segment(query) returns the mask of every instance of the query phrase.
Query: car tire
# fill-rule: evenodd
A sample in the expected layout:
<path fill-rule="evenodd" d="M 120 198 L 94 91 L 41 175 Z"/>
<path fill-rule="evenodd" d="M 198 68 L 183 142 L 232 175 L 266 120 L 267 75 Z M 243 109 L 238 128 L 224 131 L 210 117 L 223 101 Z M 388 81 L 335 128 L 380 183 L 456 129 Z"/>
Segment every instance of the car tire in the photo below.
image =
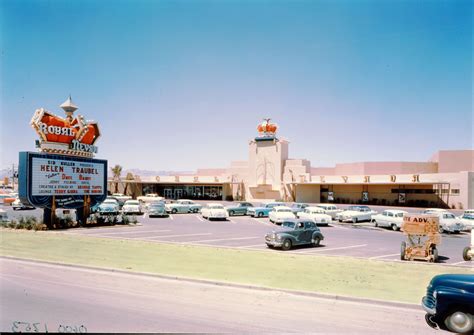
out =
<path fill-rule="evenodd" d="M 467 334 L 473 330 L 474 324 L 473 316 L 466 312 L 460 311 L 455 311 L 446 317 L 444 322 L 447 328 L 451 331 L 457 333 L 463 334 Z"/>
<path fill-rule="evenodd" d="M 358 223 L 358 218 L 357 217 L 353 219 L 353 223 Z"/>
<path fill-rule="evenodd" d="M 263 212 L 259 212 L 258 215 L 259 218 L 263 217 Z"/>
<path fill-rule="evenodd" d="M 314 247 L 316 247 L 320 246 L 320 241 L 322 240 L 318 237 L 316 237 L 313 242 L 314 243 L 312 243 Z"/>
<path fill-rule="evenodd" d="M 232 210 L 230 211 L 229 212 L 229 216 L 234 216 L 235 214 L 236 213 Z"/>
<path fill-rule="evenodd" d="M 176 214 L 177 213 L 177 209 L 175 208 L 174 207 L 171 211 L 172 214 Z"/>
<path fill-rule="evenodd" d="M 272 249 L 275 247 L 273 245 L 267 244 L 266 244 L 268 248 Z"/>
<path fill-rule="evenodd" d="M 375 228 L 376 227 L 378 227 L 378 224 L 376 220 L 373 220 Z"/>
<path fill-rule="evenodd" d="M 405 256 L 406 250 L 406 242 L 403 241 L 401 244 L 400 255 L 400 259 L 402 260 L 406 260 Z"/>
<path fill-rule="evenodd" d="M 197 209 L 196 207 L 193 211 L 194 213 L 198 213 L 199 211 L 198 207 Z"/>
<path fill-rule="evenodd" d="M 285 250 L 286 251 L 291 249 L 292 245 L 292 243 L 290 239 L 285 239 L 283 242 L 282 246 L 282 250 Z"/>
<path fill-rule="evenodd" d="M 442 226 L 439 226 L 438 232 L 441 234 L 444 232 L 444 228 L 443 230 Z"/>
<path fill-rule="evenodd" d="M 13 206 L 13 210 L 15 211 L 19 208 L 14 207 Z"/>
<path fill-rule="evenodd" d="M 473 258 L 469 255 L 469 253 L 471 249 L 470 247 L 465 247 L 463 251 L 463 257 L 464 261 L 469 261 Z"/>
<path fill-rule="evenodd" d="M 439 256 L 438 251 L 436 247 L 434 247 L 432 248 L 433 262 L 437 263 L 435 262 L 438 262 Z"/>
<path fill-rule="evenodd" d="M 399 229 L 397 225 L 395 224 L 391 224 L 391 227 L 393 231 L 398 231 Z"/>

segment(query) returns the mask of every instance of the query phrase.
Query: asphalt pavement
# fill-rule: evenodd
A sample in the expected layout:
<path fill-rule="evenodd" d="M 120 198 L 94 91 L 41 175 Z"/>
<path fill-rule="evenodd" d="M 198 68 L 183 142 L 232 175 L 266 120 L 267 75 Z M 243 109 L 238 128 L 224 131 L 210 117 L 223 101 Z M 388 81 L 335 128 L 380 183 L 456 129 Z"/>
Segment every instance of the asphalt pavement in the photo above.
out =
<path fill-rule="evenodd" d="M 303 296 L 279 291 L 265 291 L 162 279 L 138 274 L 128 274 L 0 258 L 0 296 L 2 301 L 0 313 L 0 332 L 48 331 L 53 332 L 165 332 L 236 333 L 286 333 L 290 332 L 330 334 L 431 334 L 440 334 L 425 325 L 423 310 L 417 305 L 395 306 Z"/>
<path fill-rule="evenodd" d="M 176 214 L 163 218 L 150 218 L 146 215 L 137 216 L 139 226 L 121 226 L 90 228 L 78 228 L 58 231 L 67 234 L 78 234 L 105 238 L 143 240 L 161 243 L 189 244 L 229 248 L 256 250 L 271 252 L 285 252 L 280 250 L 271 250 L 267 248 L 263 240 L 265 233 L 271 231 L 277 227 L 266 218 L 254 218 L 247 216 L 233 216 L 225 221 L 210 221 L 202 218 L 200 214 Z M 364 222 L 356 224 L 344 224 L 334 221 L 327 227 L 320 227 L 325 238 L 320 247 L 299 247 L 286 252 L 304 255 L 324 255 L 333 256 L 356 257 L 396 262 L 406 262 L 400 260 L 400 248 L 401 242 L 406 240 L 406 236 L 401 232 L 375 226 L 370 222 Z M 441 242 L 438 246 L 439 256 L 439 264 L 452 266 L 474 268 L 473 262 L 462 260 L 462 250 L 470 244 L 470 233 L 463 232 L 459 234 L 443 234 Z M 32 215 L 39 216 L 43 214 L 41 210 L 16 211 L 6 208 L 10 217 Z"/>

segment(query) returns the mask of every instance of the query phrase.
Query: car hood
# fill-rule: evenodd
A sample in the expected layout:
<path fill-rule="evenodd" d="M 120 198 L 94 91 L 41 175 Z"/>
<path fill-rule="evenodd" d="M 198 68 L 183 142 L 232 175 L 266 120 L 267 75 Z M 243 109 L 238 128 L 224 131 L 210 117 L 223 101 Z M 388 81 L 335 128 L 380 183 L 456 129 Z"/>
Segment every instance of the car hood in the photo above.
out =
<path fill-rule="evenodd" d="M 461 289 L 469 292 L 474 293 L 474 275 L 468 274 L 445 274 L 443 275 L 439 275 L 432 278 L 430 285 L 435 289 L 441 286 Z"/>

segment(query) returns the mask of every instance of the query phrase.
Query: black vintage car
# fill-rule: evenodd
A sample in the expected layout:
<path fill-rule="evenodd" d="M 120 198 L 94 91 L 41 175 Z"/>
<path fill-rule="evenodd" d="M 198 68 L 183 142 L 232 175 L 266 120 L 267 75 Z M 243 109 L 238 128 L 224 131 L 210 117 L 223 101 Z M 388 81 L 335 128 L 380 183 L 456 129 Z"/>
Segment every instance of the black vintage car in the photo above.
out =
<path fill-rule="evenodd" d="M 472 334 L 474 331 L 474 275 L 466 274 L 446 274 L 433 277 L 422 300 L 422 306 L 427 313 L 425 317 L 427 324 L 432 327 L 463 334 Z"/>
<path fill-rule="evenodd" d="M 269 248 L 280 247 L 284 250 L 289 250 L 292 246 L 312 244 L 314 246 L 319 246 L 320 242 L 324 237 L 319 229 L 313 221 L 304 219 L 293 219 L 291 220 L 286 220 L 282 223 L 281 227 L 265 235 L 265 242 Z"/>

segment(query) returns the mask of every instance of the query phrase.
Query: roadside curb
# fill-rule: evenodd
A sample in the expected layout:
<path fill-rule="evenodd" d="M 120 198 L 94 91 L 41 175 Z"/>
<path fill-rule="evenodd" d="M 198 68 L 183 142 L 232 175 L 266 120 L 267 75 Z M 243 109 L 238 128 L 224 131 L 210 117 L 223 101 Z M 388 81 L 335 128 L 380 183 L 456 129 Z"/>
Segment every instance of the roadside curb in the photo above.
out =
<path fill-rule="evenodd" d="M 170 280 L 209 285 L 253 290 L 260 291 L 272 291 L 285 293 L 300 296 L 347 302 L 362 303 L 389 307 L 410 309 L 416 311 L 422 311 L 420 304 L 407 303 L 366 298 L 361 298 L 325 293 L 277 288 L 247 284 L 242 284 L 205 279 L 201 279 L 177 276 L 135 271 L 129 271 L 120 269 L 99 267 L 84 265 L 58 262 L 8 256 L 0 255 L 0 259 L 5 259 L 18 261 L 52 265 L 98 271 L 105 272 L 111 272 L 123 274 Z"/>

